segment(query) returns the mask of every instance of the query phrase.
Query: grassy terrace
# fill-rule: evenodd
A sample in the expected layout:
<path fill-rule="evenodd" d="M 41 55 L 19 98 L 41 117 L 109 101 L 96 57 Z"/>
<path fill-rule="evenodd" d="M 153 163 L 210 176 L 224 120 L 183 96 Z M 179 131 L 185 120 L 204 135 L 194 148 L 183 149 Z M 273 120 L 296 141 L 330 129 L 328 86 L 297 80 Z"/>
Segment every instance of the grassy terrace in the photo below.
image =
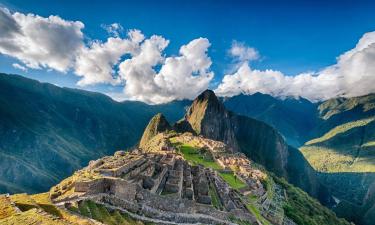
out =
<path fill-rule="evenodd" d="M 206 153 L 207 154 L 201 154 L 198 149 L 186 144 L 184 144 L 180 146 L 180 150 L 186 160 L 190 162 L 191 164 L 195 165 L 200 164 L 206 167 L 208 167 L 216 170 L 220 170 L 222 169 L 212 158 L 212 156 Z"/>
<path fill-rule="evenodd" d="M 247 202 L 246 207 L 257 219 L 258 220 L 264 225 L 271 225 L 271 223 L 266 220 L 261 214 L 261 213 L 256 204 L 256 200 L 253 199 L 252 196 L 249 196 L 248 203 Z"/>
<path fill-rule="evenodd" d="M 240 189 L 247 186 L 247 185 L 240 180 L 232 173 L 226 173 L 220 172 L 219 174 L 232 188 L 236 189 Z"/>
<path fill-rule="evenodd" d="M 70 209 L 73 211 L 78 211 L 84 216 L 92 218 L 105 224 L 112 225 L 129 225 L 134 224 L 143 225 L 144 223 L 137 221 L 134 220 L 127 215 L 120 212 L 116 210 L 111 212 L 107 210 L 107 208 L 100 204 L 96 204 L 95 202 L 89 200 L 87 201 L 83 201 L 80 205 L 79 203 L 78 209 Z"/>
<path fill-rule="evenodd" d="M 233 172 L 229 173 L 225 173 L 220 171 L 222 170 L 221 166 L 216 163 L 209 152 L 200 152 L 199 149 L 187 144 L 182 144 L 179 148 L 185 159 L 186 160 L 191 163 L 191 164 L 196 165 L 200 164 L 206 167 L 208 167 L 218 171 L 220 176 L 234 189 L 238 189 L 242 188 L 246 186 L 246 184 L 244 183 L 235 176 Z"/>

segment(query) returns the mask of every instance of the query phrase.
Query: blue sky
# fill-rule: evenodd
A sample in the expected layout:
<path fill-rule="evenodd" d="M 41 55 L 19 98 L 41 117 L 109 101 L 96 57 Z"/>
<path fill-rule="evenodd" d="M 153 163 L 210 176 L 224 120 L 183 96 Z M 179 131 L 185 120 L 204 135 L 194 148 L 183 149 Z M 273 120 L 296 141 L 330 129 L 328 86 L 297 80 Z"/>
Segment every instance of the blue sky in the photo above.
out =
<path fill-rule="evenodd" d="M 100 25 L 118 23 L 126 30 L 131 29 L 139 29 L 147 37 L 157 33 L 171 42 L 164 51 L 165 55 L 178 55 L 179 48 L 194 39 L 201 37 L 207 38 L 211 45 L 208 49 L 208 55 L 212 61 L 210 69 L 215 73 L 214 77 L 208 87 L 215 89 L 222 80 L 224 74 L 233 72 L 233 59 L 228 52 L 234 40 L 256 49 L 260 55 L 258 59 L 251 61 L 251 68 L 262 70 L 270 69 L 281 72 L 285 75 L 291 76 L 310 71 L 318 71 L 336 63 L 336 57 L 353 48 L 365 33 L 375 31 L 375 2 L 367 1 L 206 1 L 156 1 L 46 1 L 25 1 L 19 0 L 7 1 L 1 0 L 0 5 L 14 12 L 19 12 L 24 14 L 31 13 L 44 17 L 52 15 L 57 15 L 65 20 L 80 21 L 85 25 L 83 31 L 86 42 L 93 39 L 105 41 L 109 34 Z M 76 87 L 76 82 L 80 79 L 71 70 L 65 75 L 54 70 L 43 69 L 39 70 L 30 69 L 26 72 L 15 69 L 11 64 L 20 62 L 11 56 L 0 54 L 0 64 L 1 72 L 16 73 L 63 86 Z M 119 91 L 123 87 L 104 84 L 99 84 L 80 88 L 105 92 L 109 90 Z"/>

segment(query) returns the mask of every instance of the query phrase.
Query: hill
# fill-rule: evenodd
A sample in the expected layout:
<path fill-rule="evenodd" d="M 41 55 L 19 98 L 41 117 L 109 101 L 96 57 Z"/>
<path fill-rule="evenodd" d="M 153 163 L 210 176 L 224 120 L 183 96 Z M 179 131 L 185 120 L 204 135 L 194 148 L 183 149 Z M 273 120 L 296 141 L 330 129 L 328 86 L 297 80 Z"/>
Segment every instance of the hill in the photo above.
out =
<path fill-rule="evenodd" d="M 182 116 L 189 101 L 178 101 L 162 105 L 152 106 L 138 102 L 116 102 L 102 94 L 67 88 L 61 88 L 53 85 L 32 80 L 16 75 L 0 74 L 0 193 L 26 192 L 31 193 L 46 191 L 60 180 L 88 163 L 88 161 L 112 153 L 118 149 L 128 149 L 137 143 L 148 120 L 157 112 L 163 112 L 171 121 L 175 121 Z"/>
<path fill-rule="evenodd" d="M 331 194 L 335 196 L 338 204 L 334 209 L 338 214 L 344 216 L 358 224 L 372 224 L 375 217 L 375 210 L 372 205 L 375 202 L 373 186 L 375 186 L 375 118 L 375 94 L 351 98 L 342 98 L 332 99 L 322 103 L 318 106 L 319 114 L 321 121 L 315 129 L 316 136 L 304 144 L 300 150 L 313 167 L 319 172 L 319 180 L 329 188 Z"/>

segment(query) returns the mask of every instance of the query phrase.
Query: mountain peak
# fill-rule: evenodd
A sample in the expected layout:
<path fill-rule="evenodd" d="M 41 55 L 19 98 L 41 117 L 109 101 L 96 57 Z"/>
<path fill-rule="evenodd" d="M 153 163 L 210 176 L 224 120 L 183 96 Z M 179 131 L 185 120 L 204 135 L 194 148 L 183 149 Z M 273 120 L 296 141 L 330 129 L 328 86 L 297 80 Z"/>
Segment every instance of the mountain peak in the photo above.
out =
<path fill-rule="evenodd" d="M 214 91 L 208 89 L 206 90 L 199 95 L 195 100 L 200 101 L 208 100 L 213 101 L 218 101 L 218 99 L 214 92 Z"/>
<path fill-rule="evenodd" d="M 167 120 L 166 119 L 163 114 L 159 113 L 158 113 L 151 119 L 149 123 L 145 129 L 140 142 L 140 148 L 141 148 L 151 139 L 157 134 L 171 129 L 171 127 Z"/>

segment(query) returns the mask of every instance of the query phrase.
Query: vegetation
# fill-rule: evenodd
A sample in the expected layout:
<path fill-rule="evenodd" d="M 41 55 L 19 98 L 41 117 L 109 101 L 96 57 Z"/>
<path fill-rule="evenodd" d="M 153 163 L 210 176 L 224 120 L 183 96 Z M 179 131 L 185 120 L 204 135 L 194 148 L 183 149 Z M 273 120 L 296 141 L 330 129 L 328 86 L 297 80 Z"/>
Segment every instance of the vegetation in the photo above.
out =
<path fill-rule="evenodd" d="M 23 194 L 11 195 L 10 198 L 22 212 L 18 213 L 10 214 L 9 211 L 2 221 L 0 216 L 0 224 L 45 224 L 51 225 L 70 224 L 87 225 L 92 224 L 90 221 L 74 215 L 64 210 L 58 208 L 50 201 L 48 193 L 40 193 L 42 194 L 31 195 Z M 5 201 L 0 196 L 0 208 Z M 5 210 L 0 210 L 0 215 L 4 215 Z"/>
<path fill-rule="evenodd" d="M 305 192 L 300 189 L 295 187 L 288 183 L 282 178 L 281 179 L 274 176 L 275 182 L 281 185 L 286 191 L 286 201 L 284 207 L 285 215 L 289 217 L 299 225 L 329 225 L 333 224 L 338 225 L 350 225 L 346 220 L 337 218 L 335 214 L 327 208 L 323 206 L 316 200 L 312 198 Z"/>
<path fill-rule="evenodd" d="M 214 188 L 213 184 L 210 184 L 209 189 L 209 194 L 211 198 L 212 202 L 212 205 L 216 208 L 222 210 L 223 208 L 223 206 L 222 205 L 219 197 L 215 187 Z"/>
<path fill-rule="evenodd" d="M 213 159 L 209 151 L 200 150 L 188 144 L 182 144 L 179 148 L 185 159 L 186 160 L 192 164 L 195 165 L 199 164 L 213 169 L 218 171 L 220 176 L 233 188 L 235 189 L 239 189 L 247 186 L 246 185 L 246 184 L 236 177 L 236 175 L 232 172 L 224 172 L 220 171 L 222 170 L 221 166 L 216 163 Z"/>
<path fill-rule="evenodd" d="M 246 184 L 244 183 L 239 179 L 236 176 L 233 172 L 227 173 L 229 172 L 220 172 L 219 175 L 234 189 L 240 189 L 246 187 Z"/>
<path fill-rule="evenodd" d="M 375 139 L 374 127 L 375 123 L 375 117 L 349 122 L 338 126 L 332 129 L 321 137 L 312 140 L 306 143 L 306 145 L 301 147 L 300 150 L 312 166 L 317 170 L 321 172 L 375 172 L 375 164 L 373 163 L 375 159 L 375 152 L 373 150 L 375 145 L 373 140 Z"/>
<path fill-rule="evenodd" d="M 212 168 L 213 169 L 218 170 L 222 169 L 212 158 L 212 156 L 208 155 L 206 155 L 210 153 L 208 151 L 203 153 L 200 153 L 198 148 L 192 147 L 193 146 L 186 144 L 184 144 L 179 147 L 180 151 L 183 155 L 186 160 L 194 165 L 200 164 L 206 167 Z"/>
<path fill-rule="evenodd" d="M 114 210 L 108 211 L 108 210 L 104 205 L 98 204 L 90 200 L 86 200 L 88 201 L 84 201 L 79 204 L 79 209 L 82 215 L 89 217 L 106 224 L 109 225 L 127 225 L 136 224 L 143 225 L 144 223 L 137 221 L 134 220 L 127 215 L 119 212 L 118 210 Z"/>
<path fill-rule="evenodd" d="M 310 145 L 326 141 L 339 134 L 346 132 L 351 129 L 358 127 L 365 126 L 375 120 L 375 117 L 371 117 L 366 119 L 349 122 L 338 126 L 328 132 L 321 137 L 319 138 L 313 139 L 305 143 L 307 144 L 304 145 Z"/>
<path fill-rule="evenodd" d="M 138 102 L 132 102 L 128 101 L 119 103 L 102 94 L 66 88 L 62 88 L 49 84 L 45 84 L 23 77 L 14 75 L 0 74 L 0 123 L 8 132 L 0 137 L 1 146 L 0 151 L 0 193 L 31 193 L 44 192 L 63 178 L 69 176 L 77 169 L 87 165 L 90 160 L 98 158 L 104 155 L 109 155 L 120 149 L 126 149 L 132 147 L 138 142 L 149 119 L 158 112 L 162 112 L 172 123 L 183 116 L 184 108 L 189 102 L 183 101 L 153 106 Z M 24 154 L 26 149 L 29 154 Z"/>
<path fill-rule="evenodd" d="M 13 215 L 16 214 L 16 210 L 11 204 L 11 203 L 8 198 L 4 195 L 0 195 L 0 220 L 2 219 Z"/>

